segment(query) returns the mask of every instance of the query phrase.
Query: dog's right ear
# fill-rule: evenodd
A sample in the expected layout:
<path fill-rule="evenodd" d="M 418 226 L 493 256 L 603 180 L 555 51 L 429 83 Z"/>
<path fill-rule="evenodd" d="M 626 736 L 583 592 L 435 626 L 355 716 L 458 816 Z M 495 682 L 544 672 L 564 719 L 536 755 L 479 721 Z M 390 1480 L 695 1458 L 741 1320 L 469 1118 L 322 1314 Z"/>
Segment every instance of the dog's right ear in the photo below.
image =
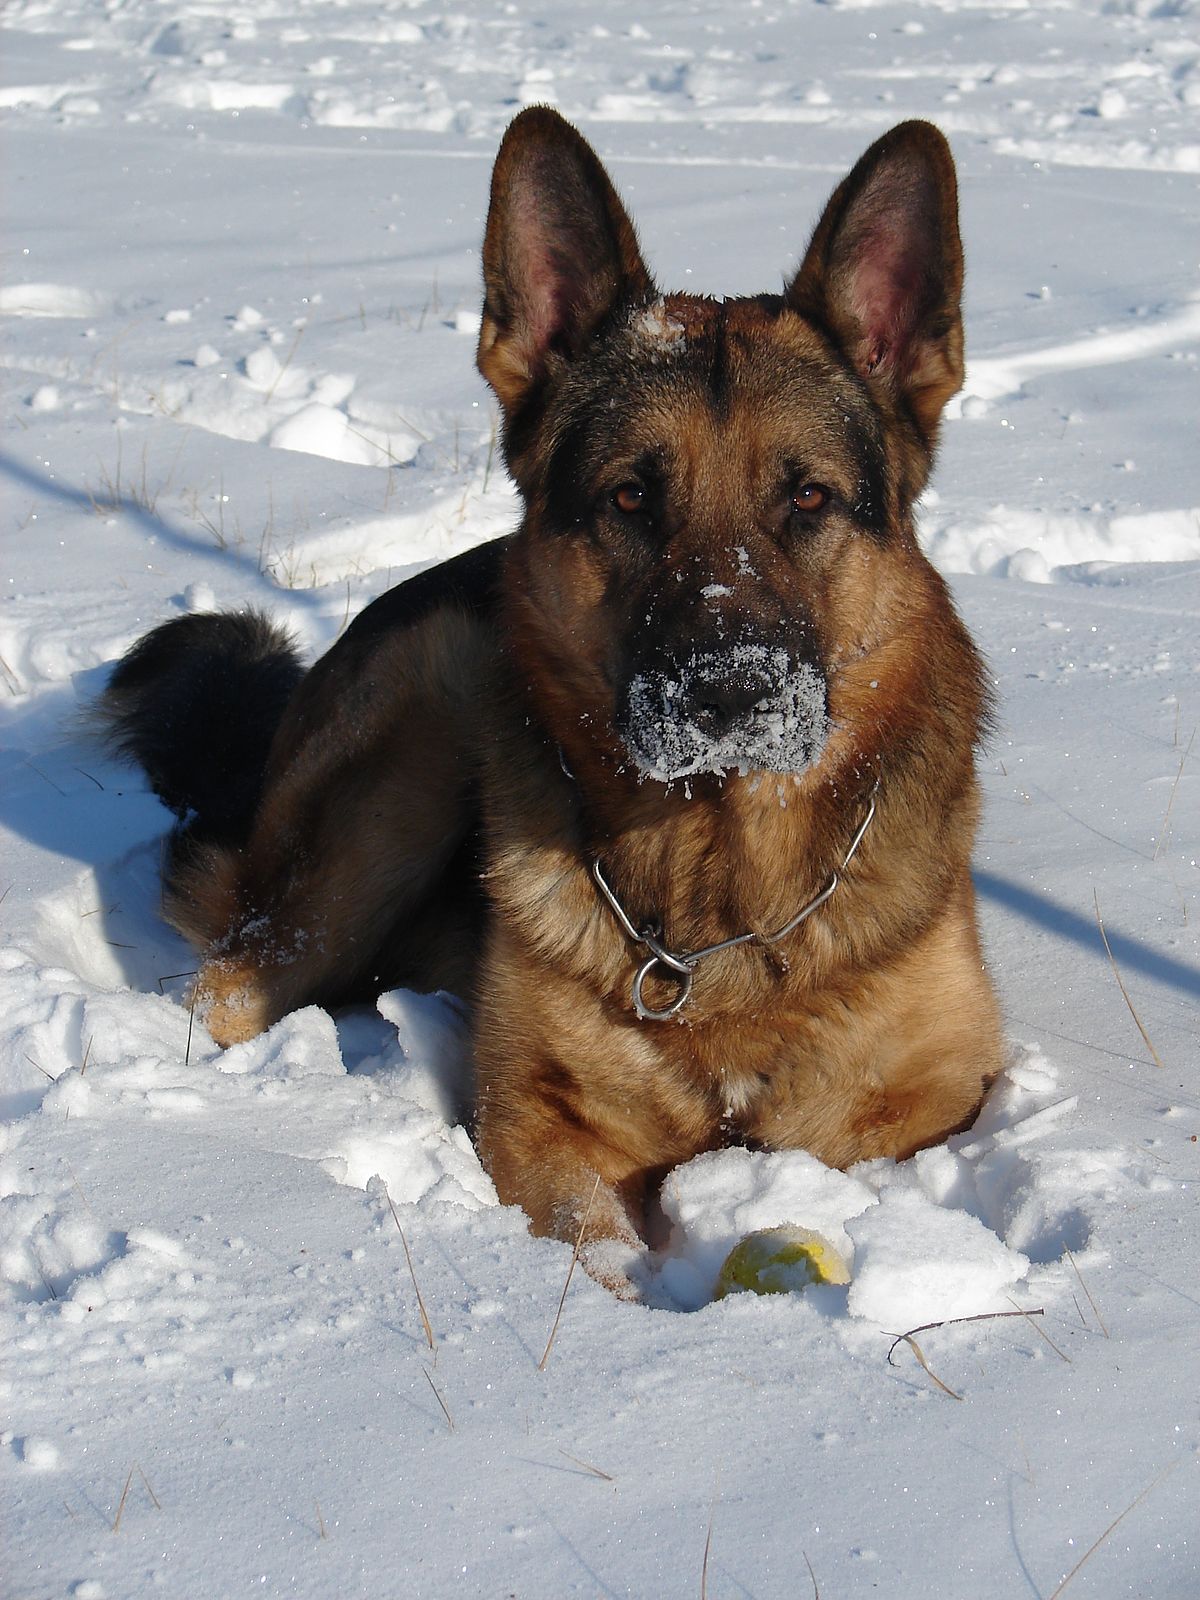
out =
<path fill-rule="evenodd" d="M 533 107 L 519 114 L 507 130 L 493 169 L 489 214 L 483 250 L 484 300 L 477 364 L 511 421 L 535 387 L 554 375 L 555 364 L 576 358 L 601 320 L 622 301 L 645 300 L 654 292 L 652 282 L 640 254 L 634 229 L 600 160 L 572 125 L 548 107 Z"/>

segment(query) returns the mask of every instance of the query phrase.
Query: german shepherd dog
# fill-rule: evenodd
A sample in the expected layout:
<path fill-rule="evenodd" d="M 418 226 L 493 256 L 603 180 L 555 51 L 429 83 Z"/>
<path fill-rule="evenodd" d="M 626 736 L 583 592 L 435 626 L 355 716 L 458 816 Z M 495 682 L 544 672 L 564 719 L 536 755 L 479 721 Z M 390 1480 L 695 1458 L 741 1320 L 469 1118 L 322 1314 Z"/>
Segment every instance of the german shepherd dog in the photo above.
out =
<path fill-rule="evenodd" d="M 636 1296 L 655 1186 L 672 1166 L 728 1142 L 807 1150 L 833 1166 L 913 1152 L 969 1124 L 1002 1060 L 998 1009 L 982 963 L 968 863 L 980 805 L 973 756 L 989 711 L 981 660 L 914 534 L 912 507 L 929 474 L 942 408 L 962 382 L 961 255 L 953 158 L 934 126 L 908 121 L 877 140 L 835 191 L 785 292 L 724 300 L 659 292 L 609 177 L 586 141 L 553 110 L 533 107 L 512 122 L 496 159 L 483 255 L 485 289 L 477 364 L 502 407 L 504 456 L 525 504 L 520 529 L 402 584 L 371 604 L 307 673 L 283 631 L 256 613 L 183 617 L 148 634 L 117 667 L 100 710 L 110 746 L 139 763 L 178 818 L 166 874 L 166 915 L 202 952 L 195 999 L 219 1045 L 247 1039 L 304 1003 L 334 1006 L 398 985 L 459 992 L 473 1007 L 477 1145 L 502 1201 L 524 1206 L 536 1233 L 583 1241 L 584 1264 L 620 1295 Z"/>

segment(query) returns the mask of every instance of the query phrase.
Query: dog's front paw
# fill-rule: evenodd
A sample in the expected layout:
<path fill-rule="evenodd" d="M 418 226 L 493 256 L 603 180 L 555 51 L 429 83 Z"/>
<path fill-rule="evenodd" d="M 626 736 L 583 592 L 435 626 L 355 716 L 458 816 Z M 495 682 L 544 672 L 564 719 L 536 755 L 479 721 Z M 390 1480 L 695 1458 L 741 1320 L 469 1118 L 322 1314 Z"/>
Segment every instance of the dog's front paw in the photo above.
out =
<path fill-rule="evenodd" d="M 248 1041 L 264 1031 L 276 1020 L 256 969 L 249 965 L 237 965 L 225 958 L 217 958 L 204 963 L 197 977 L 192 996 L 196 1015 L 204 1024 L 214 1041 L 223 1048 Z"/>
<path fill-rule="evenodd" d="M 618 1238 L 592 1238 L 580 1247 L 579 1263 L 590 1276 L 621 1300 L 632 1303 L 641 1303 L 649 1277 L 649 1254 L 644 1246 L 632 1244 Z"/>

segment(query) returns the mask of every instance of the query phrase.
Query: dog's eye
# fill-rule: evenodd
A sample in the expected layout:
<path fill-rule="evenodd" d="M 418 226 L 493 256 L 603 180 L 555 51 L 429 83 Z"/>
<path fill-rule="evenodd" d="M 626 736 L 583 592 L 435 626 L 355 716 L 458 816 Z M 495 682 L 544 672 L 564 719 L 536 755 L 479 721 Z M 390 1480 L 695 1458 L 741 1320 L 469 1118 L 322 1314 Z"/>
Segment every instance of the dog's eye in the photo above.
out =
<path fill-rule="evenodd" d="M 829 491 L 818 483 L 806 482 L 794 491 L 792 498 L 792 506 L 797 511 L 810 514 L 820 510 L 829 502 Z"/>
<path fill-rule="evenodd" d="M 637 483 L 627 483 L 621 485 L 611 493 L 610 500 L 615 509 L 624 515 L 633 516 L 648 509 L 648 499 L 646 491 Z"/>

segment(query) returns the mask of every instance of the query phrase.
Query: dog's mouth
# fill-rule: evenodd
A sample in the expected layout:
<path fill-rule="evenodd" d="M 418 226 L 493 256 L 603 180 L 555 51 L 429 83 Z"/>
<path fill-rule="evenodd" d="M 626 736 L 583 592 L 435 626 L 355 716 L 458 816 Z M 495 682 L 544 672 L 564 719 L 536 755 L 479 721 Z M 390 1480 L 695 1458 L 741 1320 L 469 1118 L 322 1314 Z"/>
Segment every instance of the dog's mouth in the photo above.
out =
<path fill-rule="evenodd" d="M 797 661 L 786 648 L 753 643 L 718 652 L 696 652 L 684 662 L 638 672 L 629 682 L 618 718 L 618 730 L 641 777 L 667 783 L 698 774 L 737 772 L 803 773 L 820 759 L 829 733 L 826 684 L 823 673 L 809 661 Z"/>

